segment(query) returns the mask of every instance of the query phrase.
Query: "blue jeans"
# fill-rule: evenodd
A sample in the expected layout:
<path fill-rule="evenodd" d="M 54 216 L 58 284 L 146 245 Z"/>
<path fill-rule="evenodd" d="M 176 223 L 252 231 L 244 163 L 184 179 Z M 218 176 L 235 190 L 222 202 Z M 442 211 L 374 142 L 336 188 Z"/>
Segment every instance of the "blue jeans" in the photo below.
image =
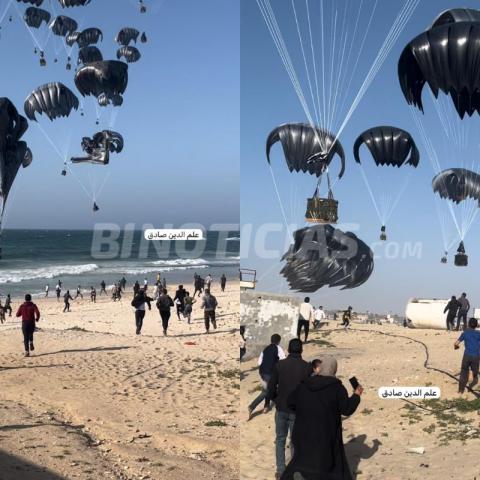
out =
<path fill-rule="evenodd" d="M 278 410 L 276 410 L 275 417 L 276 441 L 276 472 L 282 475 L 286 467 L 285 454 L 286 441 L 289 433 L 291 434 L 295 419 L 295 414 Z M 290 443 L 291 456 L 293 457 L 293 444 Z"/>
<path fill-rule="evenodd" d="M 255 398 L 249 406 L 250 411 L 254 411 L 259 404 L 263 401 L 265 400 L 267 389 L 268 383 L 271 377 L 271 375 L 265 374 L 260 374 L 260 375 L 262 382 L 262 390 L 259 395 Z"/>

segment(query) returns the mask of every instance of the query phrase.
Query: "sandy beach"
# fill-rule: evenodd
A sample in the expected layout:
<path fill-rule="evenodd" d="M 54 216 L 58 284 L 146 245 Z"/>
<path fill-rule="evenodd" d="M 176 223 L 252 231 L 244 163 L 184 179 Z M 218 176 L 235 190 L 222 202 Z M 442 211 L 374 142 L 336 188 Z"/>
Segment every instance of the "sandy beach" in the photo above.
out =
<path fill-rule="evenodd" d="M 339 363 L 338 375 L 349 390 L 348 378 L 355 375 L 366 389 L 356 414 L 344 421 L 344 440 L 350 465 L 357 479 L 420 480 L 428 479 L 479 478 L 479 469 L 474 452 L 480 448 L 480 433 L 477 401 L 470 403 L 460 399 L 457 382 L 443 373 L 425 369 L 423 365 L 426 358 L 424 346 L 411 340 L 423 341 L 428 347 L 429 365 L 458 377 L 463 349 L 454 350 L 453 344 L 459 333 L 433 330 L 413 330 L 394 325 L 368 325 L 352 324 L 351 331 L 314 332 L 304 351 L 304 359 L 312 360 L 326 354 L 335 356 Z M 255 358 L 242 364 L 241 401 L 241 479 L 274 479 L 274 411 L 262 415 L 260 406 L 254 418 L 247 423 L 247 406 L 258 392 L 258 373 Z M 417 401 L 413 403 L 425 406 L 429 411 L 411 405 L 401 400 L 382 400 L 377 393 L 379 386 L 398 386 L 437 386 L 441 388 L 441 400 L 432 404 Z M 424 454 L 407 453 L 408 448 L 424 447 Z M 469 401 L 475 400 L 475 396 L 471 392 L 462 397 Z M 324 330 L 336 329 L 337 324 L 332 321 Z M 405 336 L 411 339 L 391 337 L 382 334 Z"/>
<path fill-rule="evenodd" d="M 218 329 L 205 336 L 202 310 L 195 304 L 191 325 L 177 319 L 172 310 L 168 337 L 163 337 L 158 310 L 152 304 L 152 312 L 147 312 L 141 337 L 135 335 L 135 325 L 130 293 L 117 303 L 104 296 L 91 303 L 88 297 L 72 302 L 71 313 L 62 313 L 63 303 L 53 299 L 34 299 L 43 314 L 35 338 L 35 351 L 32 357 L 24 359 L 20 324 L 12 316 L 0 328 L 0 374 L 2 378 L 0 396 L 0 459 L 2 480 L 111 479 L 235 479 L 239 477 L 238 458 L 239 435 L 238 428 L 239 381 L 238 362 L 239 282 L 229 281 L 224 294 L 216 284 L 211 290 L 218 300 L 217 317 Z M 20 302 L 13 300 L 14 310 Z"/>

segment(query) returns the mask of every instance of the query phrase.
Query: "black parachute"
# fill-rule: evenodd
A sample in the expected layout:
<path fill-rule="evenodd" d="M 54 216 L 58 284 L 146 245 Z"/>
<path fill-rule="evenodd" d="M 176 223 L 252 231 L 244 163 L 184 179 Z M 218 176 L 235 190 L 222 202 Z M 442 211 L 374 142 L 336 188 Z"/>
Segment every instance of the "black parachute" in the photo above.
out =
<path fill-rule="evenodd" d="M 20 140 L 28 128 L 28 123 L 25 117 L 21 116 L 11 101 L 7 98 L 0 98 L 0 203 L 0 223 L 3 215 L 8 196 L 20 166 L 27 167 L 32 162 L 32 153 L 25 142 Z"/>
<path fill-rule="evenodd" d="M 440 91 L 450 95 L 461 119 L 466 113 L 471 116 L 475 111 L 480 112 L 480 51 L 478 47 L 480 43 L 480 23 L 473 21 L 456 21 L 460 14 L 450 12 L 442 14 L 437 21 L 437 25 L 419 35 L 407 44 L 400 57 L 398 65 L 398 75 L 402 91 L 408 103 L 418 107 L 423 113 L 422 93 L 423 87 L 427 82 L 434 95 L 438 97 Z"/>
<path fill-rule="evenodd" d="M 59 4 L 60 3 L 62 7 L 67 8 L 67 7 L 84 6 L 90 3 L 92 1 L 90 0 L 59 0 Z"/>
<path fill-rule="evenodd" d="M 123 100 L 121 96 L 125 91 L 128 84 L 128 65 L 123 62 L 112 60 L 93 62 L 80 68 L 75 75 L 75 84 L 80 93 L 84 96 L 92 95 L 96 97 L 100 105 L 104 106 L 111 102 L 115 106 L 120 105 Z"/>
<path fill-rule="evenodd" d="M 73 109 L 77 110 L 79 106 L 79 101 L 73 92 L 60 82 L 53 82 L 41 86 L 32 92 L 27 98 L 24 105 L 25 113 L 28 119 L 36 121 L 35 113 L 41 114 L 45 113 L 50 120 L 60 117 L 67 117 Z"/>
<path fill-rule="evenodd" d="M 88 28 L 79 33 L 76 39 L 77 44 L 81 48 L 91 45 L 97 44 L 99 41 L 103 41 L 103 33 L 99 28 L 93 27 L 92 28 Z"/>
<path fill-rule="evenodd" d="M 387 126 L 378 126 L 364 131 L 356 140 L 354 146 L 354 156 L 356 161 L 360 164 L 359 150 L 363 143 L 367 146 L 377 166 L 378 165 L 389 165 L 399 167 L 405 164 L 409 164 L 417 168 L 420 157 L 418 149 L 411 135 L 406 131 L 397 127 Z"/>
<path fill-rule="evenodd" d="M 34 7 L 28 7 L 25 12 L 24 19 L 27 25 L 33 28 L 39 28 L 44 21 L 47 25 L 50 22 L 51 16 L 49 12 L 43 9 Z"/>
<path fill-rule="evenodd" d="M 434 21 L 431 27 L 432 28 L 443 25 L 448 24 L 460 22 L 480 22 L 480 10 L 475 9 L 463 8 L 453 8 L 440 13 Z"/>
<path fill-rule="evenodd" d="M 105 165 L 109 163 L 110 153 L 119 153 L 123 150 L 124 143 L 122 135 L 116 132 L 109 130 L 104 130 L 97 133 L 91 138 L 87 137 L 83 137 L 81 145 L 83 150 L 88 156 L 82 157 L 72 157 L 71 159 L 72 163 L 88 163 L 101 164 Z"/>
<path fill-rule="evenodd" d="M 469 198 L 476 200 L 480 203 L 480 175 L 472 171 L 461 168 L 452 168 L 443 171 L 436 175 L 432 181 L 432 187 L 434 192 L 438 193 L 440 197 L 448 199 L 457 204 Z"/>
<path fill-rule="evenodd" d="M 324 286 L 337 287 L 344 289 L 356 288 L 368 280 L 373 270 L 374 264 L 374 259 L 372 250 L 352 232 L 344 232 L 329 225 L 315 225 L 297 230 L 294 234 L 294 242 L 282 258 L 286 263 L 281 271 L 292 289 L 301 292 L 313 292 Z"/>
<path fill-rule="evenodd" d="M 67 16 L 60 15 L 55 17 L 50 24 L 50 28 L 55 35 L 64 37 L 69 34 L 77 30 L 78 26 L 77 22 L 73 19 Z"/>
<path fill-rule="evenodd" d="M 345 168 L 345 156 L 343 148 L 339 141 L 329 132 L 318 127 L 314 127 L 308 124 L 297 123 L 293 124 L 285 124 L 276 128 L 269 134 L 266 145 L 266 152 L 268 161 L 270 164 L 270 152 L 271 148 L 276 142 L 280 141 L 282 145 L 287 165 L 290 171 L 302 171 L 313 175 L 320 176 L 325 172 L 336 154 L 338 155 L 341 161 L 341 170 L 339 174 L 339 179 L 343 176 Z"/>
<path fill-rule="evenodd" d="M 23 3 L 27 3 L 33 5 L 37 7 L 39 7 L 42 5 L 43 1 L 44 0 L 17 0 L 18 3 L 22 2 Z"/>
<path fill-rule="evenodd" d="M 119 60 L 123 57 L 127 63 L 132 63 L 136 62 L 141 59 L 141 54 L 139 50 L 136 48 L 132 46 L 121 46 L 117 51 L 117 59 L 120 59 Z"/>
<path fill-rule="evenodd" d="M 139 35 L 140 35 L 140 33 L 137 29 L 129 27 L 125 27 L 120 30 L 116 36 L 115 41 L 120 45 L 127 46 L 132 41 L 136 43 Z"/>
<path fill-rule="evenodd" d="M 91 46 L 84 47 L 79 50 L 78 59 L 78 64 L 89 64 L 87 63 L 102 61 L 103 57 L 101 52 L 96 46 L 90 45 Z"/>

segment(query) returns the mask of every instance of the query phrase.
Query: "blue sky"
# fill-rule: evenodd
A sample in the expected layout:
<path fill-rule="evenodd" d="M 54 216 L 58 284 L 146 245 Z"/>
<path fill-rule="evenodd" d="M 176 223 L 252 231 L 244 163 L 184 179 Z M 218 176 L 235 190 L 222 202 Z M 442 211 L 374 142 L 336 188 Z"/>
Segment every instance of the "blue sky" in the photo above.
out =
<path fill-rule="evenodd" d="M 129 67 L 129 84 L 113 124 L 112 108 L 103 110 L 99 126 L 95 125 L 96 110 L 92 96 L 84 100 L 85 117 L 74 111 L 69 118 L 50 121 L 44 116 L 38 116 L 42 130 L 32 122 L 25 136 L 33 152 L 35 162 L 19 174 L 10 196 L 6 219 L 6 228 L 90 228 L 97 222 L 153 224 L 197 222 L 206 226 L 219 222 L 239 222 L 239 13 L 235 3 L 222 0 L 145 0 L 150 9 L 146 15 L 139 14 L 137 0 L 93 0 L 89 6 L 67 9 L 61 13 L 74 17 L 82 27 L 98 26 L 104 31 L 104 39 L 100 46 L 105 58 L 114 58 L 116 46 L 113 40 L 118 30 L 127 25 L 147 32 L 148 43 L 139 45 L 143 58 Z M 47 68 L 41 68 L 35 55 L 33 40 L 16 12 L 15 5 L 23 12 L 25 6 L 14 1 L 1 26 L 0 48 L 2 63 L 1 95 L 10 98 L 22 113 L 25 98 L 36 86 L 53 81 L 62 81 L 74 91 L 73 73 L 65 71 L 66 53 L 64 47 L 50 39 L 46 48 Z M 58 153 L 81 154 L 80 139 L 109 126 L 123 134 L 125 141 L 124 152 L 112 158 L 109 167 L 75 167 L 75 175 L 60 176 L 62 160 Z M 94 190 L 102 190 L 99 199 L 100 211 L 93 215 L 90 195 Z M 50 1 L 54 3 L 57 14 L 62 10 L 56 0 L 44 0 L 43 8 L 51 11 Z M 53 62 L 57 50 L 58 64 Z M 76 48 L 71 57 L 76 61 Z M 54 149 L 45 134 L 52 140 Z"/>
<path fill-rule="evenodd" d="M 339 138 L 348 156 L 345 177 L 335 185 L 335 194 L 340 203 L 340 229 L 353 231 L 373 248 L 377 257 L 374 272 L 366 284 L 354 290 L 323 289 L 312 295 L 315 304 L 322 304 L 328 308 L 341 308 L 351 305 L 360 310 L 403 312 L 408 297 L 443 298 L 466 291 L 471 297 L 472 305 L 479 302 L 477 274 L 480 264 L 478 219 L 466 236 L 465 244 L 470 255 L 470 267 L 462 269 L 453 266 L 453 255 L 459 240 L 446 204 L 436 200 L 431 188 L 431 181 L 435 173 L 398 82 L 397 64 L 400 54 L 407 42 L 427 28 L 441 11 L 458 5 L 446 0 L 431 2 L 422 0 Z M 242 241 L 242 266 L 257 269 L 260 281 L 257 289 L 265 291 L 292 293 L 279 273 L 282 265 L 280 257 L 286 250 L 285 231 L 268 235 L 265 244 L 273 251 L 272 258 L 262 258 L 254 248 L 249 224 L 256 233 L 271 222 L 280 225 L 284 223 L 265 155 L 265 143 L 268 133 L 277 125 L 290 122 L 303 122 L 307 119 L 292 86 L 255 0 L 242 1 L 241 60 L 241 222 L 244 227 Z M 354 162 L 352 151 L 354 141 L 361 132 L 376 125 L 393 125 L 410 131 L 420 149 L 421 159 L 418 169 L 392 170 L 374 168 L 368 151 L 361 151 L 365 172 L 374 192 L 378 197 L 383 189 L 394 195 L 405 187 L 405 191 L 387 224 L 389 243 L 378 245 L 380 223 L 358 166 Z M 288 173 L 280 146 L 273 148 L 273 168 L 288 219 L 304 226 L 305 199 L 312 194 L 315 182 L 309 175 Z M 440 126 L 426 86 L 423 93 L 427 113 L 421 121 L 439 155 L 442 168 L 473 164 L 471 168 L 478 171 L 479 146 L 474 134 L 480 126 L 477 117 L 472 122 L 468 150 L 463 153 L 450 152 L 445 145 L 445 133 Z M 379 1 L 358 69 L 365 75 L 395 16 L 404 1 Z M 295 40 L 296 30 L 290 2 L 272 2 L 289 50 L 297 66 L 303 66 L 300 50 Z M 436 205 L 444 218 L 452 247 L 448 265 L 440 264 L 440 258 L 444 247 Z M 316 16 L 312 21 L 314 36 L 319 34 L 319 22 Z M 478 1 L 463 1 L 461 7 L 478 7 Z M 346 2 L 342 0 L 335 3 L 340 10 Z M 366 6 L 374 3 L 370 0 L 365 0 Z M 338 171 L 334 160 L 333 171 Z"/>

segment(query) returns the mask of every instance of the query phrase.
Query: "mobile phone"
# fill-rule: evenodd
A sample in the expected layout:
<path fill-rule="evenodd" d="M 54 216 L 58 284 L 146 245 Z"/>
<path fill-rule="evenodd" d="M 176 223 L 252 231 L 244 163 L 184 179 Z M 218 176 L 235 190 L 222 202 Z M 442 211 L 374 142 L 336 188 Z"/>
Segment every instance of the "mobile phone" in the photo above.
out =
<path fill-rule="evenodd" d="M 355 391 L 359 386 L 359 383 L 356 377 L 354 376 L 349 379 L 349 381 Z"/>

